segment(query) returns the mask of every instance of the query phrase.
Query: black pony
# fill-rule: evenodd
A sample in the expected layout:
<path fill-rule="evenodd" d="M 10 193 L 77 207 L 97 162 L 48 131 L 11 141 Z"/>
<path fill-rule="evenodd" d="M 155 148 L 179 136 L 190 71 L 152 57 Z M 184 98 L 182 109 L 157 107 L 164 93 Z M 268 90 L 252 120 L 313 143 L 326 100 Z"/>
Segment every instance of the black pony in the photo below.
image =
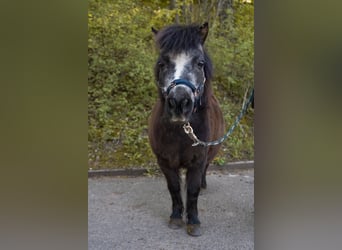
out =
<path fill-rule="evenodd" d="M 168 187 L 172 200 L 172 211 L 169 224 L 170 228 L 180 228 L 183 224 L 182 217 L 184 208 L 181 195 L 179 169 L 183 168 L 187 169 L 186 178 L 186 200 L 187 232 L 193 236 L 201 235 L 197 204 L 200 188 L 206 188 L 206 172 L 209 164 L 217 153 L 220 146 L 205 147 L 201 146 L 192 146 L 193 141 L 184 133 L 182 126 L 189 122 L 198 138 L 203 141 L 212 141 L 222 136 L 224 127 L 223 117 L 217 101 L 212 92 L 211 82 L 212 74 L 212 67 L 210 59 L 205 51 L 203 46 L 208 33 L 208 23 L 201 25 L 177 25 L 169 26 L 159 31 L 152 29 L 155 35 L 156 44 L 159 51 L 159 57 L 155 67 L 155 76 L 158 88 L 159 97 L 153 109 L 149 122 L 149 138 L 152 149 L 157 158 L 158 163 L 166 178 Z"/>

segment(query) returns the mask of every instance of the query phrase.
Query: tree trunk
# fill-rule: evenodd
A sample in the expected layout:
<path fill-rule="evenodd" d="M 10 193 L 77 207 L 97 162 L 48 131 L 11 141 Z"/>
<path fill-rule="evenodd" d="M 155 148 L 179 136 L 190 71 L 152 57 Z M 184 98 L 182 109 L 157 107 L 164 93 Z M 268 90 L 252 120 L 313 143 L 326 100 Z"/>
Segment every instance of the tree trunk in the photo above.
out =
<path fill-rule="evenodd" d="M 173 10 L 177 8 L 177 5 L 176 0 L 170 0 L 170 9 Z M 179 23 L 179 17 L 178 12 L 175 16 L 174 22 L 177 24 Z"/>
<path fill-rule="evenodd" d="M 219 0 L 218 2 L 217 11 L 217 15 L 219 18 L 220 22 L 224 21 L 227 17 L 227 15 L 226 10 L 230 8 L 232 9 L 233 7 L 233 0 Z"/>

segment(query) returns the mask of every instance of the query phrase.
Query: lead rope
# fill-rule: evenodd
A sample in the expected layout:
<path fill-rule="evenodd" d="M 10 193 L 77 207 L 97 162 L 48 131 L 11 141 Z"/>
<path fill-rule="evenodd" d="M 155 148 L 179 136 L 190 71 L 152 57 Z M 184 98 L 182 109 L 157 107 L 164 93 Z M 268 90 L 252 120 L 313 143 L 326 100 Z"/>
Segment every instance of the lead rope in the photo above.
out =
<path fill-rule="evenodd" d="M 190 124 L 189 122 L 183 125 L 184 132 L 189 136 L 189 138 L 193 140 L 195 142 L 191 145 L 194 146 L 201 145 L 206 147 L 209 146 L 217 145 L 221 143 L 228 138 L 240 121 L 243 116 L 244 116 L 246 112 L 248 107 L 251 103 L 254 98 L 254 88 L 253 88 L 249 97 L 248 101 L 244 103 L 243 107 L 240 113 L 233 124 L 229 129 L 227 133 L 219 139 L 214 141 L 208 142 L 204 142 L 198 139 L 196 135 L 194 134 L 193 129 Z"/>

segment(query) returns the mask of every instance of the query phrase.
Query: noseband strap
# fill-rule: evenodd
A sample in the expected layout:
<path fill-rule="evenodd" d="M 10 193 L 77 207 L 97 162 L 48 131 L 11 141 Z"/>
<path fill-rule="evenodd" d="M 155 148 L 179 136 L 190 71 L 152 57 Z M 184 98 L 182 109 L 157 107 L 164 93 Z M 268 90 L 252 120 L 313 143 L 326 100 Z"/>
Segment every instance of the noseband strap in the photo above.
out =
<path fill-rule="evenodd" d="M 190 88 L 196 97 L 200 93 L 201 89 L 202 86 L 201 86 L 197 88 L 189 81 L 184 79 L 177 79 L 175 80 L 174 80 L 168 88 L 167 87 L 166 93 L 168 96 L 172 88 L 173 88 L 178 85 L 184 85 Z"/>

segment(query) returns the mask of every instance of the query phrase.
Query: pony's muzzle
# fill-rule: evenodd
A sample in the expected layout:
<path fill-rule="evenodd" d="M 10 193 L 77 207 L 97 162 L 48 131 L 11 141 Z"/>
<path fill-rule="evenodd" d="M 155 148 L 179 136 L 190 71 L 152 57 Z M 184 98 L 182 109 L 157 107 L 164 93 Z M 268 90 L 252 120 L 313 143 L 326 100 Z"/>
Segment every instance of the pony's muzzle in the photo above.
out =
<path fill-rule="evenodd" d="M 187 90 L 182 87 L 174 87 L 176 88 L 172 90 L 167 97 L 166 101 L 167 109 L 171 117 L 171 122 L 177 122 L 184 123 L 188 121 L 190 117 L 194 108 L 193 94 L 188 92 Z"/>

